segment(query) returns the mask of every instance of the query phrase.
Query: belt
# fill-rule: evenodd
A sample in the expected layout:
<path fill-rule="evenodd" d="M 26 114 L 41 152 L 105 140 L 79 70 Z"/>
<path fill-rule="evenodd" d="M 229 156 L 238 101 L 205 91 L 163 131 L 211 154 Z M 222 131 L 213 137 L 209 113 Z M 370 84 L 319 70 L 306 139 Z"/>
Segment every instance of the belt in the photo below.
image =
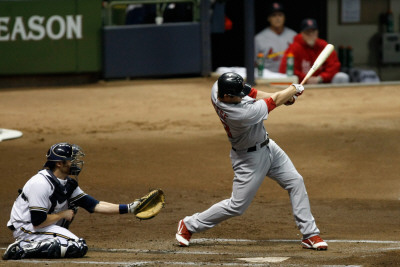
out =
<path fill-rule="evenodd" d="M 266 140 L 259 145 L 259 148 L 261 148 L 269 144 L 269 138 L 266 139 Z M 257 145 L 252 147 L 251 147 L 247 149 L 247 152 L 252 152 L 257 151 Z M 232 147 L 232 150 L 236 151 L 238 150 Z"/>
<path fill-rule="evenodd" d="M 12 231 L 15 231 L 17 229 L 12 225 L 8 225 L 10 226 L 6 226 Z"/>

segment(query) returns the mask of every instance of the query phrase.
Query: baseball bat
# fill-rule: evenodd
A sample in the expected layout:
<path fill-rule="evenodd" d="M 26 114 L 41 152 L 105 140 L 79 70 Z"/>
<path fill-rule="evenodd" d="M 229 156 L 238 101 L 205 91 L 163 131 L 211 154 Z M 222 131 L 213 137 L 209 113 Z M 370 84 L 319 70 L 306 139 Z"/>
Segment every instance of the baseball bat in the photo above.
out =
<path fill-rule="evenodd" d="M 313 65 L 304 78 L 301 83 L 301 85 L 302 85 L 307 82 L 307 81 L 314 73 L 326 60 L 332 52 L 334 50 L 334 46 L 331 44 L 327 44 L 326 46 L 321 52 L 315 61 Z"/>

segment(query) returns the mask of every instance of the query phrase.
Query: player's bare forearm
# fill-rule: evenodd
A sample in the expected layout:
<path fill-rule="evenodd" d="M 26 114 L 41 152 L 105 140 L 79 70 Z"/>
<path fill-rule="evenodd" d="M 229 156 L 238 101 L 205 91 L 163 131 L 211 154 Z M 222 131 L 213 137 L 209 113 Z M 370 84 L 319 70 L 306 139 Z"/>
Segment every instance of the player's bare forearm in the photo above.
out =
<path fill-rule="evenodd" d="M 283 90 L 272 94 L 271 97 L 274 101 L 277 107 L 285 103 L 293 98 L 293 94 L 294 96 L 297 92 L 295 87 L 291 85 L 287 88 Z"/>
<path fill-rule="evenodd" d="M 265 99 L 270 97 L 274 94 L 273 93 L 269 93 L 258 90 L 257 89 L 257 93 L 256 100 Z"/>
<path fill-rule="evenodd" d="M 102 201 L 100 201 L 95 207 L 94 212 L 104 214 L 119 214 L 119 204 L 115 204 Z"/>

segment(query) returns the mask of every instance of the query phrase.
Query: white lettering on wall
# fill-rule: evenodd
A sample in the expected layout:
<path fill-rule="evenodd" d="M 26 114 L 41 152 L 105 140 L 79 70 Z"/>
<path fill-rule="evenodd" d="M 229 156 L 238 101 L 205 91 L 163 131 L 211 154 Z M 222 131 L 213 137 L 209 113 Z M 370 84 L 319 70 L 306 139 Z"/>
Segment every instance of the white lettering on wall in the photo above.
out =
<path fill-rule="evenodd" d="M 16 17 L 13 29 L 11 36 L 11 40 L 15 41 L 16 39 L 17 41 L 17 35 L 21 35 L 20 36 L 22 40 L 26 40 L 27 36 L 25 30 L 24 24 L 23 22 L 23 18 L 21 17 Z"/>
<path fill-rule="evenodd" d="M 0 41 L 5 41 L 9 40 L 9 35 L 7 25 L 9 22 L 10 17 L 0 17 Z M 4 32 L 5 34 L 1 33 Z"/>
<path fill-rule="evenodd" d="M 44 17 L 38 16 L 32 16 L 28 21 L 28 26 L 31 30 L 28 35 L 28 40 L 32 40 L 36 41 L 40 40 L 44 38 L 46 33 L 44 28 L 42 25 L 44 21 Z"/>
<path fill-rule="evenodd" d="M 67 39 L 73 39 L 75 34 L 76 39 L 81 39 L 82 37 L 82 15 L 76 15 L 74 21 L 74 16 L 69 15 L 68 17 L 67 15 Z"/>
<path fill-rule="evenodd" d="M 58 40 L 62 38 L 64 36 L 65 32 L 65 22 L 61 16 L 54 16 L 50 17 L 46 24 L 46 30 L 49 37 L 54 40 Z M 55 26 L 52 24 L 58 24 L 59 28 L 59 29 L 58 33 L 55 33 L 54 30 Z"/>
<path fill-rule="evenodd" d="M 25 20 L 20 16 L 16 16 L 15 18 L 9 17 L 0 17 L 0 41 L 15 41 L 20 40 L 27 41 L 31 40 L 35 41 L 39 41 L 47 37 L 53 40 L 59 40 L 63 38 L 70 39 L 83 39 L 82 28 L 83 15 L 66 15 L 65 17 L 58 15 L 54 15 L 47 18 L 43 16 L 34 15 Z M 27 23 L 23 22 L 27 20 Z"/>

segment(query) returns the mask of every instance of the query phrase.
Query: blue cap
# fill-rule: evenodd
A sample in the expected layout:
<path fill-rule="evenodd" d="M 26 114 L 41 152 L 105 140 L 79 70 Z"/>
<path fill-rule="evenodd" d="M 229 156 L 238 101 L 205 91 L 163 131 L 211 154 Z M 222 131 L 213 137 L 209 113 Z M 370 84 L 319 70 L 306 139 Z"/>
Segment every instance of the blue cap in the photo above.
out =
<path fill-rule="evenodd" d="M 318 26 L 316 20 L 311 18 L 307 18 L 303 20 L 301 24 L 301 31 L 304 31 L 309 29 L 313 29 L 317 30 L 318 28 Z"/>
<path fill-rule="evenodd" d="M 47 159 L 47 161 L 57 161 L 72 160 L 73 158 L 73 152 L 72 145 L 68 143 L 59 143 L 51 146 L 46 155 Z"/>
<path fill-rule="evenodd" d="M 283 14 L 284 10 L 283 5 L 279 2 L 274 1 L 271 5 L 269 11 L 268 15 L 270 16 L 271 15 L 276 12 L 282 12 Z"/>

